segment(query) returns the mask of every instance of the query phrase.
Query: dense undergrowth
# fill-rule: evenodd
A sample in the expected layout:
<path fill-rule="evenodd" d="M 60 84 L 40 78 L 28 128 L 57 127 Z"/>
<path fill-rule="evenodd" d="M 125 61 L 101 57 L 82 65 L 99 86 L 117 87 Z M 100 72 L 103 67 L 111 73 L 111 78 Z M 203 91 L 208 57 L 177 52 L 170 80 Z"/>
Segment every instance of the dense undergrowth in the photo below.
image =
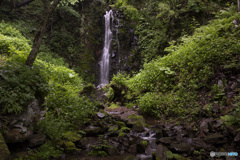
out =
<path fill-rule="evenodd" d="M 164 118 L 169 117 L 177 117 L 181 119 L 192 118 L 199 114 L 199 109 L 207 103 L 218 103 L 226 106 L 226 99 L 223 90 L 213 78 L 220 72 L 221 68 L 226 68 L 230 65 L 230 70 L 239 70 L 239 63 L 236 59 L 239 55 L 240 52 L 239 35 L 240 30 L 238 25 L 240 21 L 240 14 L 234 12 L 230 9 L 229 11 L 223 10 L 217 15 L 217 19 L 212 21 L 208 25 L 197 28 L 192 36 L 183 36 L 180 44 L 176 45 L 173 44 L 164 50 L 169 53 L 166 56 L 157 58 L 148 63 L 144 63 L 144 68 L 140 70 L 140 72 L 129 78 L 120 74 L 114 77 L 111 83 L 114 84 L 114 83 L 127 86 L 129 92 L 124 95 L 129 98 L 129 103 L 138 105 L 142 113 L 147 115 Z M 233 117 L 239 115 L 239 104 L 232 113 L 234 113 Z M 237 21 L 237 26 L 232 22 Z M 201 102 L 205 98 L 207 102 Z M 239 125 L 239 120 L 235 120 Z M 208 95 L 202 95 L 203 92 Z M 215 96 L 206 96 L 212 94 Z M 238 98 L 239 96 L 234 97 Z"/>
<path fill-rule="evenodd" d="M 142 63 L 151 61 L 151 60 L 164 55 L 168 53 L 163 50 L 168 46 L 168 42 L 174 40 L 178 42 L 178 38 L 185 35 L 191 35 L 195 29 L 201 25 L 207 24 L 209 20 L 213 18 L 217 11 L 224 7 L 228 6 L 235 1 L 223 2 L 225 1 L 210 1 L 204 2 L 199 0 L 195 0 L 187 1 L 183 0 L 175 1 L 176 0 L 171 1 L 161 0 L 163 1 L 155 0 L 151 0 L 146 3 L 145 1 L 114 0 L 112 7 L 123 12 L 127 19 L 135 30 L 135 34 L 138 35 L 138 52 L 136 57 L 141 59 Z M 132 54 L 136 54 L 134 51 Z"/>
<path fill-rule="evenodd" d="M 52 53 L 40 53 L 32 68 L 25 66 L 24 63 L 30 51 L 31 47 L 28 40 L 22 36 L 20 32 L 14 28 L 9 24 L 2 21 L 0 24 L 0 77 L 0 105 L 1 114 L 20 114 L 32 99 L 40 99 L 45 100 L 41 110 L 45 110 L 45 118 L 39 122 L 38 129 L 52 140 L 60 140 L 67 131 L 75 131 L 81 123 L 83 123 L 96 111 L 95 102 L 91 101 L 84 97 L 79 97 L 79 93 L 85 84 L 81 77 L 74 71 L 68 68 L 62 58 Z M 45 148 L 51 149 L 52 144 L 46 144 Z M 43 154 L 41 151 L 33 155 Z M 44 149 L 44 145 L 40 149 Z"/>

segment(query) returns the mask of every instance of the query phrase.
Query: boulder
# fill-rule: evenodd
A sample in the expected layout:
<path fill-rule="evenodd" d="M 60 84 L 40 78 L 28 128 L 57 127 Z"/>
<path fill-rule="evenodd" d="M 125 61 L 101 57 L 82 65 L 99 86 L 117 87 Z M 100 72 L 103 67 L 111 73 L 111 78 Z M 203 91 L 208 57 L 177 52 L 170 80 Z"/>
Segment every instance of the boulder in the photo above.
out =
<path fill-rule="evenodd" d="M 22 142 L 29 138 L 33 133 L 33 130 L 36 124 L 40 119 L 41 115 L 40 114 L 40 104 L 39 100 L 35 99 L 31 101 L 23 111 L 23 112 L 16 116 L 17 115 L 3 115 L 3 118 L 7 120 L 8 123 L 6 127 L 7 132 L 4 136 L 6 141 L 6 143 L 11 143 Z"/>
<path fill-rule="evenodd" d="M 46 140 L 46 136 L 40 133 L 36 134 L 34 134 L 30 136 L 28 140 L 29 144 L 28 145 L 29 147 L 33 147 L 44 144 L 45 140 Z"/>
<path fill-rule="evenodd" d="M 227 142 L 227 138 L 222 135 L 218 134 L 214 134 L 210 135 L 207 135 L 204 139 L 205 141 L 211 144 L 223 144 Z"/>
<path fill-rule="evenodd" d="M 10 153 L 8 148 L 3 137 L 1 133 L 0 134 L 0 160 L 8 160 L 9 159 Z"/>
<path fill-rule="evenodd" d="M 163 137 L 159 139 L 160 142 L 164 144 L 168 144 L 167 145 L 173 142 L 171 140 L 169 137 Z"/>
<path fill-rule="evenodd" d="M 113 146 L 109 146 L 108 148 L 107 146 L 106 152 L 107 152 L 109 156 L 113 156 L 120 155 L 120 153 L 117 148 L 116 148 Z"/>
<path fill-rule="evenodd" d="M 148 141 L 141 141 L 141 142 L 137 144 L 137 152 L 140 153 L 145 153 L 145 151 L 148 145 Z"/>
<path fill-rule="evenodd" d="M 176 152 L 181 153 L 185 153 L 190 151 L 191 150 L 191 146 L 189 144 L 185 143 L 182 143 L 178 144 L 171 144 L 171 145 L 170 149 Z"/>
<path fill-rule="evenodd" d="M 92 125 L 88 126 L 85 130 L 86 134 L 86 136 L 97 136 L 102 133 L 102 129 L 99 127 L 93 126 Z"/>
<path fill-rule="evenodd" d="M 145 124 L 144 119 L 142 116 L 136 115 L 131 115 L 127 117 L 128 123 L 127 121 L 127 126 L 129 126 L 133 125 L 133 129 L 137 132 L 142 132 L 146 129 L 143 128 L 145 128 Z"/>
<path fill-rule="evenodd" d="M 159 144 L 156 148 L 156 150 L 153 154 L 154 159 L 159 160 L 167 160 L 167 158 L 166 154 L 168 150 L 169 149 L 165 146 L 161 144 Z"/>
<path fill-rule="evenodd" d="M 128 150 L 128 152 L 133 154 L 137 153 L 137 146 L 138 145 L 134 144 L 130 146 Z"/>

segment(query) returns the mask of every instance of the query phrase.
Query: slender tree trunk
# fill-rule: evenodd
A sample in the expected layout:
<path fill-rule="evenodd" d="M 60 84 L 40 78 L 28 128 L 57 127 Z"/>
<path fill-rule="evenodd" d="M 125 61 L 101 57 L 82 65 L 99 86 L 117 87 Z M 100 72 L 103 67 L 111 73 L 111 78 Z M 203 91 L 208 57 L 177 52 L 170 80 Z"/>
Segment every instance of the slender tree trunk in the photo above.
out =
<path fill-rule="evenodd" d="M 47 12 L 45 17 L 44 18 L 42 25 L 40 29 L 36 35 L 34 39 L 32 49 L 25 63 L 25 65 L 30 66 L 28 67 L 32 67 L 35 60 L 37 56 L 37 54 L 41 45 L 42 41 L 42 38 L 45 31 L 47 27 L 48 22 L 53 12 L 57 6 L 57 4 L 61 1 L 59 0 L 54 0 L 54 1 L 49 10 L 47 8 Z"/>

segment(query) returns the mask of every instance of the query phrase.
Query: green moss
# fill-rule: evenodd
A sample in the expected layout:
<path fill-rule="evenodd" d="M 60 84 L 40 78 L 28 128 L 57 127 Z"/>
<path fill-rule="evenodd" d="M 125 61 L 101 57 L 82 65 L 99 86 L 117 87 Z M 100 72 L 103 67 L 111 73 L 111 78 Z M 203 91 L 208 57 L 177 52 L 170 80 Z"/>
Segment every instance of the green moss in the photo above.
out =
<path fill-rule="evenodd" d="M 119 128 L 126 127 L 126 124 L 125 123 L 120 121 L 116 121 L 117 125 L 118 123 Z"/>
<path fill-rule="evenodd" d="M 10 155 L 10 153 L 6 144 L 5 143 L 4 139 L 1 133 L 0 134 L 0 158 L 1 160 L 4 159 L 2 160 L 8 159 L 8 158 Z"/>
<path fill-rule="evenodd" d="M 71 153 L 78 150 L 80 149 L 77 149 L 74 143 L 70 141 L 65 141 L 64 144 L 65 151 L 68 153 Z"/>
<path fill-rule="evenodd" d="M 118 130 L 118 126 L 116 125 L 112 126 L 108 129 L 108 132 L 113 132 Z"/>
<path fill-rule="evenodd" d="M 130 132 L 130 128 L 126 127 L 122 127 L 120 130 L 122 132 L 126 132 L 124 133 Z"/>
<path fill-rule="evenodd" d="M 139 143 L 145 147 L 147 147 L 148 143 L 148 141 L 142 141 Z"/>
<path fill-rule="evenodd" d="M 122 131 L 120 131 L 118 137 L 124 137 L 125 135 L 126 134 Z"/>
<path fill-rule="evenodd" d="M 75 132 L 69 131 L 64 134 L 64 138 L 72 142 L 75 142 L 80 140 L 81 139 L 81 135 L 80 135 Z"/>
<path fill-rule="evenodd" d="M 142 122 L 144 120 L 143 116 L 137 115 L 130 115 L 126 118 L 128 118 L 133 121 L 141 120 Z"/>
<path fill-rule="evenodd" d="M 166 154 L 167 159 L 172 160 L 172 159 L 183 160 L 189 160 L 189 158 L 187 158 L 183 157 L 178 154 L 175 154 L 170 151 L 167 151 Z"/>
<path fill-rule="evenodd" d="M 121 106 L 118 105 L 113 103 L 112 102 L 109 108 L 110 109 L 115 109 Z"/>

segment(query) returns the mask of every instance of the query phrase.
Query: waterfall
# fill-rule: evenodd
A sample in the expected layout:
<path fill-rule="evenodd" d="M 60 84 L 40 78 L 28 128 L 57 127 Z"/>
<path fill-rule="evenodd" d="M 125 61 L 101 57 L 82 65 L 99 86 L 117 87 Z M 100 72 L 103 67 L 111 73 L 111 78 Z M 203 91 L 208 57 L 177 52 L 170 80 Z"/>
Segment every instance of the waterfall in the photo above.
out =
<path fill-rule="evenodd" d="M 110 11 L 106 11 L 106 14 L 104 15 L 105 19 L 105 32 L 104 47 L 101 59 L 100 63 L 99 61 L 100 67 L 100 87 L 104 86 L 109 83 L 109 65 L 110 51 L 110 47 L 112 39 L 111 22 L 111 17 L 113 21 L 113 13 L 111 9 Z"/>

